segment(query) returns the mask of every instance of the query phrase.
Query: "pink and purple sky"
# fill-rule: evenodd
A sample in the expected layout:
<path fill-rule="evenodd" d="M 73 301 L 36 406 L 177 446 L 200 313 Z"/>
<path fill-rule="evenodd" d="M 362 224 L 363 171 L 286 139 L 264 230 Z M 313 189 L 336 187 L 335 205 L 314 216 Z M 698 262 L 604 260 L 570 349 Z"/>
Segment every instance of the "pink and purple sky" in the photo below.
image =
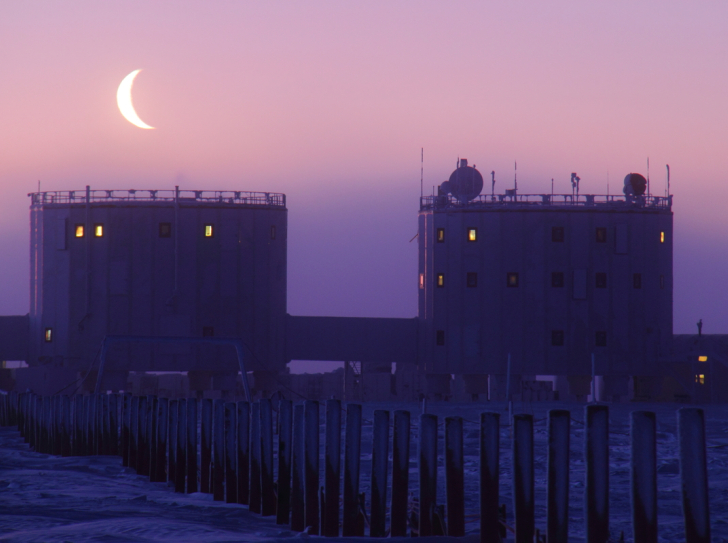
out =
<path fill-rule="evenodd" d="M 660 1 L 566 2 L 412 2 L 332 2 L 27 1 L 0 3 L 0 254 L 0 315 L 28 312 L 28 192 L 43 190 L 157 188 L 249 190 L 287 193 L 289 212 L 289 313 L 303 315 L 410 317 L 416 315 L 416 225 L 420 179 L 420 148 L 425 150 L 424 179 L 429 189 L 448 177 L 460 155 L 485 172 L 496 171 L 500 191 L 511 183 L 516 159 L 520 193 L 548 193 L 553 176 L 556 192 L 570 192 L 570 172 L 581 175 L 581 193 L 619 192 L 626 173 L 645 172 L 648 156 L 653 194 L 664 195 L 665 164 L 671 164 L 675 220 L 674 332 L 695 333 L 697 319 L 704 319 L 704 333 L 728 333 L 728 62 L 728 3 Z M 143 68 L 134 85 L 133 101 L 139 116 L 156 130 L 137 129 L 120 116 L 115 92 L 124 75 Z"/>

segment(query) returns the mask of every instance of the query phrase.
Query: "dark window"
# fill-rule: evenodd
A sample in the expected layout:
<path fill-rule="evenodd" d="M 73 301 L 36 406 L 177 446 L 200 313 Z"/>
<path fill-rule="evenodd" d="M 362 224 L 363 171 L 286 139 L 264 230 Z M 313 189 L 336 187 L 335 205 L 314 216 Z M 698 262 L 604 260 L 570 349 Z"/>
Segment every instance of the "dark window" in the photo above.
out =
<path fill-rule="evenodd" d="M 518 287 L 519 283 L 519 279 L 518 274 L 517 272 L 508 272 L 507 275 L 507 286 L 510 287 Z"/>
<path fill-rule="evenodd" d="M 214 225 L 212 224 L 205 224 L 204 227 L 204 237 L 208 237 L 209 238 L 214 237 Z"/>
<path fill-rule="evenodd" d="M 467 272 L 466 280 L 467 287 L 473 288 L 477 287 L 477 273 L 475 272 Z"/>
<path fill-rule="evenodd" d="M 45 328 L 44 333 L 44 341 L 47 342 L 52 342 L 53 337 L 52 336 L 52 328 Z"/>
<path fill-rule="evenodd" d="M 552 272 L 551 277 L 551 286 L 555 288 L 560 288 L 564 287 L 564 273 L 562 272 Z"/>
<path fill-rule="evenodd" d="M 595 346 L 600 347 L 606 347 L 607 345 L 607 338 L 606 331 L 596 331 L 595 336 Z"/>
<path fill-rule="evenodd" d="M 203 327 L 202 332 L 203 337 L 214 337 L 214 328 L 212 327 Z"/>
<path fill-rule="evenodd" d="M 636 289 L 641 289 L 642 286 L 641 275 L 640 273 L 634 273 L 633 276 L 633 288 Z"/>
<path fill-rule="evenodd" d="M 564 346 L 564 330 L 552 330 L 551 335 L 551 346 Z"/>
<path fill-rule="evenodd" d="M 442 243 L 445 241 L 445 229 L 443 228 L 437 228 L 436 235 L 437 242 Z"/>
<path fill-rule="evenodd" d="M 563 242 L 564 240 L 564 227 L 552 227 L 552 242 Z"/>
<path fill-rule="evenodd" d="M 660 275 L 659 284 L 660 282 L 660 288 L 663 289 L 665 288 L 665 279 L 664 275 Z"/>
<path fill-rule="evenodd" d="M 76 238 L 83 238 L 84 236 L 85 228 L 83 224 L 76 224 L 74 233 Z"/>
<path fill-rule="evenodd" d="M 606 243 L 607 241 L 607 228 L 605 227 L 597 227 L 596 230 L 596 242 L 599 243 Z"/>
<path fill-rule="evenodd" d="M 607 274 L 603 272 L 597 272 L 595 275 L 595 287 L 598 288 L 607 288 Z"/>
<path fill-rule="evenodd" d="M 440 346 L 444 346 L 445 344 L 445 334 L 444 330 L 437 330 L 436 333 L 436 345 Z"/>
<path fill-rule="evenodd" d="M 170 238 L 172 230 L 171 223 L 159 223 L 159 237 L 164 238 Z"/>
<path fill-rule="evenodd" d="M 477 228 L 471 227 L 470 226 L 467 230 L 467 241 L 469 242 L 473 242 L 477 241 Z"/>
<path fill-rule="evenodd" d="M 270 231 L 270 235 L 271 239 L 275 239 L 276 237 L 276 226 L 274 225 L 272 225 Z"/>
<path fill-rule="evenodd" d="M 444 286 L 444 274 L 442 273 L 438 273 L 436 276 L 436 286 L 439 288 L 443 288 Z"/>

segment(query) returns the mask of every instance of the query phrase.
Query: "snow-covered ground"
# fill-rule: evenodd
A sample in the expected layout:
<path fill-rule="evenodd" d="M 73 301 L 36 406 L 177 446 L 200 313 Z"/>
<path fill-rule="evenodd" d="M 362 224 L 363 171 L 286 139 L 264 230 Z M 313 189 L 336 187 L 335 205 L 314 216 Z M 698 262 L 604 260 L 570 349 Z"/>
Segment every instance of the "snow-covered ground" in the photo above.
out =
<path fill-rule="evenodd" d="M 189 495 L 176 494 L 165 483 L 152 483 L 122 465 L 118 457 L 78 457 L 62 458 L 32 452 L 13 429 L 3 428 L 0 433 L 0 541 L 57 542 L 193 541 L 198 542 L 267 541 L 311 538 L 276 525 L 273 519 L 250 514 L 245 506 L 213 502 L 212 496 L 198 493 Z M 631 541 L 629 489 L 629 412 L 636 409 L 656 411 L 658 424 L 658 486 L 660 541 L 680 541 L 684 539 L 680 495 L 676 411 L 681 406 L 672 404 L 622 404 L 610 406 L 610 525 L 612 537 L 616 542 L 624 531 L 625 541 Z M 547 413 L 552 408 L 568 408 L 572 412 L 570 525 L 571 542 L 584 541 L 582 508 L 584 481 L 583 443 L 583 404 L 532 403 L 515 405 L 514 413 L 533 413 L 535 420 L 535 436 L 537 528 L 545 530 Z M 506 503 L 510 522 L 512 506 L 510 479 L 510 436 L 504 404 L 458 404 L 441 403 L 428 405 L 428 411 L 441 417 L 456 415 L 465 418 L 465 433 L 467 541 L 477 541 L 478 520 L 477 451 L 479 413 L 488 410 L 502 413 L 501 446 L 501 502 Z M 728 542 L 728 407 L 705 406 L 713 541 Z M 409 409 L 412 414 L 412 431 L 410 488 L 416 494 L 417 423 L 420 405 L 387 404 L 364 404 L 361 489 L 369 496 L 369 475 L 371 467 L 371 422 L 374 409 Z M 441 464 L 438 476 L 438 503 L 445 503 L 444 469 Z M 361 538 L 337 538 L 336 541 L 357 541 Z"/>

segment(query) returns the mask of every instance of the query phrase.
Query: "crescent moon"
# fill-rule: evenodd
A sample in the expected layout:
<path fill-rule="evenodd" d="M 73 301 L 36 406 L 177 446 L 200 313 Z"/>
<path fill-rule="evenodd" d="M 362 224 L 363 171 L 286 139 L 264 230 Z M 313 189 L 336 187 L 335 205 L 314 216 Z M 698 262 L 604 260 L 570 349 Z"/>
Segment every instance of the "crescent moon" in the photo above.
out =
<path fill-rule="evenodd" d="M 141 120 L 137 114 L 132 104 L 132 98 L 131 93 L 134 80 L 141 70 L 140 69 L 132 72 L 125 77 L 120 84 L 117 91 L 117 104 L 122 115 L 132 124 L 143 129 L 154 129 L 154 127 L 148 125 Z"/>

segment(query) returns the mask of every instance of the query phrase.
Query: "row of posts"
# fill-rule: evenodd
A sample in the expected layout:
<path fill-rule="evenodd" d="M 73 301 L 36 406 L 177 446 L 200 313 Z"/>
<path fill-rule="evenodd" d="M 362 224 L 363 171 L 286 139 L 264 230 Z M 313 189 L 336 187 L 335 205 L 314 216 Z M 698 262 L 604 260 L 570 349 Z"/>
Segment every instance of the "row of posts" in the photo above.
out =
<path fill-rule="evenodd" d="M 276 517 L 276 522 L 297 531 L 334 537 L 365 535 L 367 525 L 370 537 L 421 535 L 465 536 L 463 418 L 445 417 L 445 504 L 437 504 L 438 416 L 422 413 L 419 419 L 417 463 L 418 500 L 411 500 L 409 488 L 411 423 L 409 411 L 395 410 L 390 454 L 390 411 L 376 410 L 373 419 L 370 511 L 359 488 L 362 420 L 361 404 L 346 405 L 343 474 L 343 511 L 340 515 L 342 406 L 339 400 L 326 400 L 323 478 L 321 485 L 319 402 L 308 400 L 297 406 L 284 399 L 278 403 L 277 480 L 274 475 L 273 404 L 267 398 L 253 403 L 203 399 L 198 412 L 198 400 L 110 394 L 43 397 L 30 393 L 0 395 L 0 425 L 18 427 L 26 442 L 38 452 L 56 455 L 120 455 L 123 463 L 155 482 L 171 482 L 177 492 L 210 492 L 216 500 L 247 505 L 252 513 Z M 487 411 L 480 416 L 479 454 L 480 526 L 482 543 L 502 542 L 507 527 L 514 532 L 516 543 L 531 543 L 541 537 L 535 528 L 533 415 L 513 415 L 512 452 L 513 526 L 506 526 L 499 501 L 500 414 Z M 700 409 L 684 408 L 677 410 L 685 539 L 689 543 L 710 542 L 704 412 Z M 631 494 L 633 540 L 646 543 L 657 542 L 657 486 L 656 419 L 652 411 L 631 412 Z M 587 543 L 606 543 L 609 538 L 609 440 L 607 405 L 585 406 L 585 522 Z M 570 411 L 555 409 L 548 414 L 547 504 L 546 541 L 567 542 L 569 518 Z M 388 497 L 390 515 L 387 529 Z"/>

